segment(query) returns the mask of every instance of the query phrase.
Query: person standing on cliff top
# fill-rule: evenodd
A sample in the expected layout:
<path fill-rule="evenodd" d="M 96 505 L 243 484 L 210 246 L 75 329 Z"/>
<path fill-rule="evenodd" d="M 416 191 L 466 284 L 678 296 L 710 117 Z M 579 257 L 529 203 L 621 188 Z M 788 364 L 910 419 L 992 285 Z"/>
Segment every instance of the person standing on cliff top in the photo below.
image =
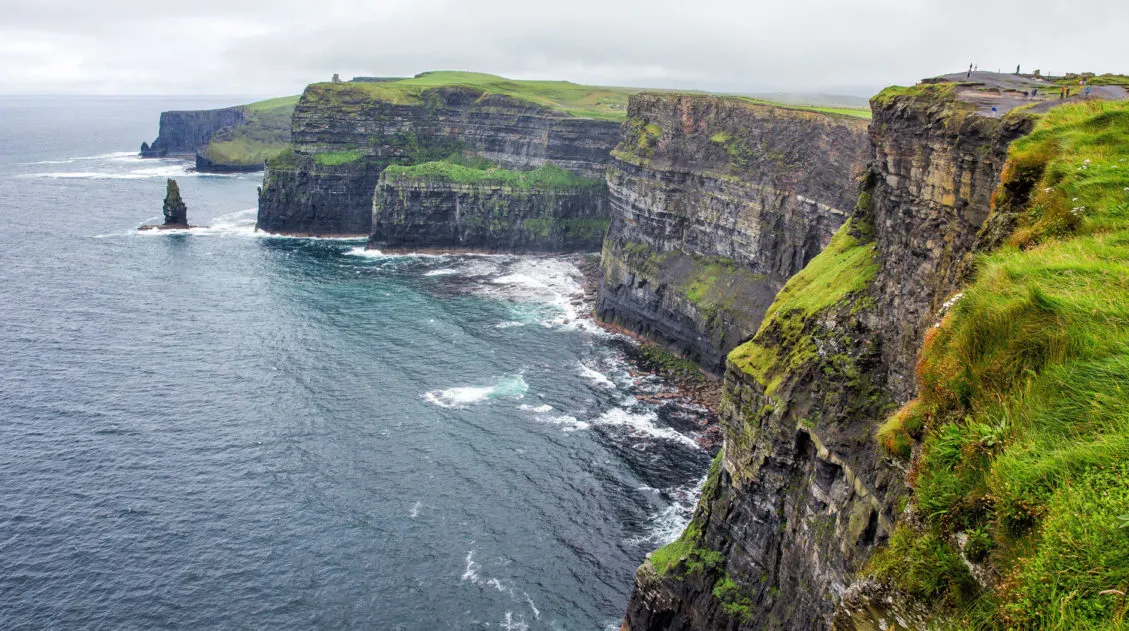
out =
<path fill-rule="evenodd" d="M 971 62 L 966 77 L 966 78 L 970 78 L 971 74 L 973 70 L 973 65 Z"/>
<path fill-rule="evenodd" d="M 1018 75 L 1020 74 L 1020 64 L 1017 64 L 1017 66 L 1015 74 Z"/>

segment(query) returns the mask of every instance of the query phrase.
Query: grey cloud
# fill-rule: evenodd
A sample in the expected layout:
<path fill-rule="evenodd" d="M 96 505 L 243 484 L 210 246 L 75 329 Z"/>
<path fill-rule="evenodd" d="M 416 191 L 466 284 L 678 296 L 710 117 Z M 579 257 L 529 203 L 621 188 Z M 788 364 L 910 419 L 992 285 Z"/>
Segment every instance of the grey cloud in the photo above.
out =
<path fill-rule="evenodd" d="M 39 1 L 9 0 L 0 10 L 0 52 L 0 92 L 63 91 L 293 94 L 309 81 L 322 80 L 333 73 L 407 75 L 430 69 L 468 69 L 521 78 L 561 78 L 579 82 L 737 91 L 869 89 L 962 68 L 972 60 L 987 68 L 1013 68 L 1019 62 L 1029 69 L 1119 71 L 1117 64 L 1129 56 L 1129 42 L 1122 34 L 1129 21 L 1129 2 L 1098 0 L 1087 5 L 1083 24 L 1069 4 L 1050 0 L 1026 2 L 794 0 L 766 3 L 713 0 L 592 1 L 537 3 L 526 0 L 338 2 L 319 3 L 201 0 L 191 3 Z M 21 53 L 20 46 L 37 50 L 38 62 Z"/>

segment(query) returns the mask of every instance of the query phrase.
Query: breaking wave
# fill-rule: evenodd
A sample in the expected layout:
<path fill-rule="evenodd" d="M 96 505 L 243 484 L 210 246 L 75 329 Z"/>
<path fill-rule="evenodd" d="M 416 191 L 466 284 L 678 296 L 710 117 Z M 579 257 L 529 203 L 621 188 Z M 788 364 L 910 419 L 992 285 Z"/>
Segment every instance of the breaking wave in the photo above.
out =
<path fill-rule="evenodd" d="M 499 398 L 522 399 L 528 390 L 528 385 L 520 374 L 503 378 L 495 384 L 490 386 L 465 386 L 431 391 L 424 394 L 423 398 L 430 403 L 445 408 L 461 408 Z"/>

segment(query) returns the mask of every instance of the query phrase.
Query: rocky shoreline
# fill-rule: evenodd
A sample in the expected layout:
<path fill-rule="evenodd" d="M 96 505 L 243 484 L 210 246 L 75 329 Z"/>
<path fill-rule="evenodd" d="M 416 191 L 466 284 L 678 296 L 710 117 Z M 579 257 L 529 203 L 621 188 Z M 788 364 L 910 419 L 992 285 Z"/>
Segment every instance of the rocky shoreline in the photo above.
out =
<path fill-rule="evenodd" d="M 723 440 L 722 430 L 718 422 L 718 414 L 723 388 L 722 381 L 708 373 L 695 363 L 679 357 L 643 336 L 596 318 L 594 309 L 601 276 L 599 255 L 570 255 L 583 275 L 582 290 L 571 300 L 574 306 L 583 307 L 595 325 L 612 334 L 621 342 L 618 346 L 632 367 L 628 372 L 635 382 L 655 376 L 666 386 L 656 392 L 634 393 L 635 398 L 640 401 L 661 406 L 672 406 L 696 411 L 696 421 L 675 428 L 681 431 L 693 431 L 699 434 L 697 440 L 702 448 L 714 453 L 721 448 Z M 672 421 L 680 415 L 665 415 Z"/>

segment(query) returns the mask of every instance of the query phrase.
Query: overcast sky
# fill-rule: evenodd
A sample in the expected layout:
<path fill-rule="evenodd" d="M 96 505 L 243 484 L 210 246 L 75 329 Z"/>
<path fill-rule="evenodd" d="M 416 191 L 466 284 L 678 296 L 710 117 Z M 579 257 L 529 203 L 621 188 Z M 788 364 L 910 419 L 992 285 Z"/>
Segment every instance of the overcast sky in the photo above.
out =
<path fill-rule="evenodd" d="M 738 91 L 821 91 L 866 95 L 875 88 L 965 68 L 973 60 L 985 69 L 1063 71 L 1129 72 L 1129 0 L 1013 0 L 778 0 L 774 2 L 711 0 L 473 0 L 385 0 L 300 2 L 293 0 L 0 0 L 0 93 L 283 95 L 299 93 L 307 83 L 328 79 L 331 74 L 405 76 L 432 69 L 474 70 L 518 78 L 555 78 L 584 83 Z"/>

